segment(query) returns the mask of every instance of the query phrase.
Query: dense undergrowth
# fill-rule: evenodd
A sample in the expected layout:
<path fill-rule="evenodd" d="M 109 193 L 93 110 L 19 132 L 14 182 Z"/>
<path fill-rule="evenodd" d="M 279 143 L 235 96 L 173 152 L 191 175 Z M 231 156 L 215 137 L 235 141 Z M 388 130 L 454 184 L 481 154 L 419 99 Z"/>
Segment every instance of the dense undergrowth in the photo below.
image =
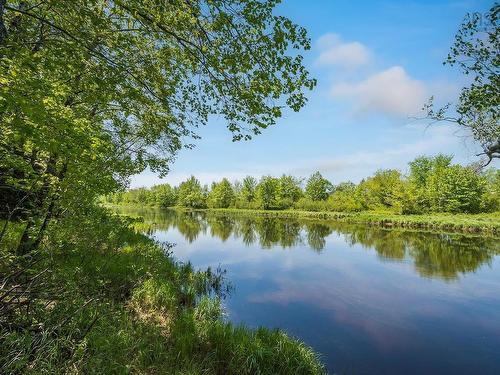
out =
<path fill-rule="evenodd" d="M 131 219 L 111 215 L 104 210 L 99 210 L 83 217 L 68 218 L 52 224 L 42 246 L 35 252 L 23 257 L 16 256 L 12 251 L 22 230 L 21 224 L 9 223 L 1 242 L 0 353 L 0 373 L 40 373 L 109 374 L 113 373 L 172 374 L 318 374 L 325 372 L 316 355 L 311 349 L 280 331 L 261 328 L 254 331 L 242 326 L 235 326 L 224 320 L 221 300 L 228 290 L 228 284 L 220 272 L 193 270 L 192 265 L 176 262 L 171 256 L 169 246 L 162 246 L 134 230 Z"/>

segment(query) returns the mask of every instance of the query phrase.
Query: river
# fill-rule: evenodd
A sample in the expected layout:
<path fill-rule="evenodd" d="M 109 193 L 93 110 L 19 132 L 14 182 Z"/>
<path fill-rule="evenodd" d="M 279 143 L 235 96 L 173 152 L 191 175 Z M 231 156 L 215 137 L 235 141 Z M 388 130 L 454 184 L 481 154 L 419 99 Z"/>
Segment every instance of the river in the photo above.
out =
<path fill-rule="evenodd" d="M 126 213 L 142 215 L 153 226 L 149 234 L 159 241 L 177 244 L 171 249 L 178 260 L 191 262 L 195 268 L 220 267 L 228 271 L 226 275 L 233 287 L 231 293 L 223 302 L 228 320 L 252 327 L 262 326 L 281 329 L 305 342 L 318 352 L 332 374 L 500 374 L 500 240 L 485 237 L 388 229 L 326 221 L 284 219 L 201 212 L 183 212 L 154 209 L 123 209 Z"/>

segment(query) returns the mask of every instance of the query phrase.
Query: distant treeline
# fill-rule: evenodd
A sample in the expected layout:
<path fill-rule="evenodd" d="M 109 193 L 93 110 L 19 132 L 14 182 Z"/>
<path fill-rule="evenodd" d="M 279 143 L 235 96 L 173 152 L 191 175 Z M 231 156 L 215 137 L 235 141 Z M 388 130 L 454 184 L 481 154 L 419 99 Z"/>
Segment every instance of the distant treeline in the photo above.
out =
<path fill-rule="evenodd" d="M 232 183 L 226 178 L 209 186 L 204 186 L 193 176 L 177 186 L 166 184 L 157 185 L 150 188 L 140 188 L 112 194 L 105 198 L 108 203 L 150 205 L 167 207 L 176 206 L 191 208 L 229 208 L 273 210 L 294 209 L 313 211 L 355 212 L 362 211 L 385 211 L 404 214 L 441 212 L 462 213 L 494 212 L 500 210 L 500 171 L 496 169 L 481 171 L 471 166 L 466 167 L 451 163 L 453 157 L 446 155 L 438 155 L 434 157 L 421 156 L 409 163 L 409 173 L 405 175 L 395 169 L 381 170 L 357 184 L 346 181 L 335 186 L 318 172 L 313 173 L 307 180 L 287 175 L 279 177 L 265 176 L 258 180 L 250 176 Z"/>

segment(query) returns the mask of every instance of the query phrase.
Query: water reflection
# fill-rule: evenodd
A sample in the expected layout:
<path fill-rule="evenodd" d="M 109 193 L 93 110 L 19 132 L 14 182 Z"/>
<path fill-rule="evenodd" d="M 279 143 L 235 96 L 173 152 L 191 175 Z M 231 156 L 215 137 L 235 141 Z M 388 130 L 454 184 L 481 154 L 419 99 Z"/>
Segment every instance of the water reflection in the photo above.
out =
<path fill-rule="evenodd" d="M 429 233 L 387 229 L 336 222 L 262 217 L 253 217 L 196 211 L 150 210 L 144 211 L 133 209 L 134 214 L 144 215 L 154 230 L 168 230 L 175 227 L 189 243 L 194 242 L 200 234 L 208 234 L 225 242 L 232 236 L 248 246 L 258 243 L 263 250 L 279 246 L 284 249 L 306 244 L 313 251 L 320 253 L 325 249 L 327 237 L 333 234 L 339 235 L 351 246 L 359 244 L 368 250 L 375 250 L 382 261 L 398 261 L 411 260 L 418 273 L 424 277 L 452 280 L 456 279 L 462 274 L 476 271 L 480 266 L 491 263 L 494 256 L 500 254 L 500 246 L 495 238 L 475 237 L 459 234 Z"/>
<path fill-rule="evenodd" d="M 174 255 L 181 261 L 191 261 L 196 268 L 216 267 L 220 264 L 228 273 L 228 278 L 235 289 L 230 298 L 224 301 L 228 319 L 251 326 L 279 327 L 310 345 L 318 352 L 331 372 L 341 374 L 395 374 L 418 375 L 423 373 L 442 374 L 497 374 L 500 362 L 500 248 L 496 239 L 455 234 L 441 234 L 381 228 L 325 221 L 256 217 L 198 212 L 180 212 L 148 209 L 142 210 L 131 209 L 124 212 L 143 216 L 152 236 L 160 241 L 175 242 Z"/>

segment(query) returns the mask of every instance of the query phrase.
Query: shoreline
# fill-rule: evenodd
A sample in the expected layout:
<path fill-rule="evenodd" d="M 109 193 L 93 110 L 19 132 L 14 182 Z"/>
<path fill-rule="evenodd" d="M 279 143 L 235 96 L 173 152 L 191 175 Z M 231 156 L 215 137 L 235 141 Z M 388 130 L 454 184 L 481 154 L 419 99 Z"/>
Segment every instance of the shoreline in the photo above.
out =
<path fill-rule="evenodd" d="M 489 235 L 500 237 L 500 212 L 477 214 L 453 214 L 443 213 L 419 215 L 402 215 L 389 213 L 368 211 L 351 213 L 345 212 L 340 212 L 289 210 L 270 210 L 226 208 L 214 208 L 196 209 L 176 206 L 172 207 L 165 207 L 141 205 L 105 205 L 109 207 L 128 207 L 162 209 L 171 209 L 181 211 L 193 211 L 248 216 L 269 217 L 280 218 L 325 220 L 373 226 L 384 228 L 395 228 L 419 230 L 426 231 Z"/>
<path fill-rule="evenodd" d="M 22 360 L 31 355 L 31 362 L 48 358 L 46 367 L 37 373 L 94 373 L 164 373 L 164 369 L 170 369 L 172 373 L 195 374 L 207 373 L 254 374 L 260 369 L 264 374 L 273 373 L 279 367 L 284 375 L 300 368 L 304 374 L 322 375 L 327 373 L 318 353 L 303 341 L 287 334 L 284 330 L 261 327 L 257 329 L 226 321 L 221 301 L 229 290 L 227 277 L 216 269 L 196 269 L 188 262 L 180 262 L 154 240 L 136 230 L 135 225 L 124 218 L 106 213 L 101 217 L 82 217 L 78 229 L 63 223 L 57 229 L 67 234 L 76 233 L 74 240 L 66 242 L 61 246 L 49 239 L 45 244 L 50 250 L 50 256 L 34 263 L 32 283 L 47 270 L 58 278 L 43 279 L 43 286 L 57 287 L 66 298 L 51 302 L 61 309 L 33 309 L 31 314 L 45 324 L 40 330 L 2 331 L 9 343 L 0 353 L 12 353 Z M 5 259 L 11 256 L 11 250 L 23 231 L 23 223 L 11 221 L 0 249 L 0 255 Z M 39 352 L 33 353 L 25 342 L 32 342 L 46 331 L 59 333 L 48 337 Z M 51 295 L 43 295 L 32 302 L 43 305 L 56 299 Z M 85 332 L 85 345 L 77 338 L 73 340 L 67 339 L 74 332 Z M 14 280 L 3 289 L 7 297 L 13 289 Z M 69 350 L 82 352 L 78 357 L 68 356 Z M 76 264 L 79 272 L 66 272 Z M 15 367 L 10 367 L 5 373 L 17 372 Z M 69 319 L 66 314 L 68 310 L 73 312 Z M 7 222 L 0 220 L 0 229 Z"/>

